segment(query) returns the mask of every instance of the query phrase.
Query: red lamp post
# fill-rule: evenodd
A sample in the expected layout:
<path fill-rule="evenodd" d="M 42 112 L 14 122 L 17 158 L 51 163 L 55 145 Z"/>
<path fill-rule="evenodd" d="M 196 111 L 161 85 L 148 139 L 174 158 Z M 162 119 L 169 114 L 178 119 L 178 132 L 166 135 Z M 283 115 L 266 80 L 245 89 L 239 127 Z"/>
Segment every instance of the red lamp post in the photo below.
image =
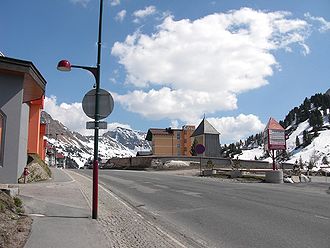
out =
<path fill-rule="evenodd" d="M 58 63 L 57 68 L 58 70 L 67 72 L 72 70 L 70 68 L 78 68 L 82 69 L 87 70 L 93 74 L 95 78 L 95 91 L 96 89 L 95 98 L 95 114 L 94 118 L 95 122 L 94 137 L 94 147 L 93 170 L 93 183 L 92 218 L 97 220 L 98 200 L 98 151 L 99 129 L 99 122 L 100 118 L 99 111 L 100 82 L 100 74 L 101 52 L 101 46 L 102 24 L 103 4 L 103 0 L 100 0 L 100 6 L 98 38 L 97 66 L 95 67 L 81 66 L 77 65 L 73 65 L 67 60 L 62 60 Z"/>

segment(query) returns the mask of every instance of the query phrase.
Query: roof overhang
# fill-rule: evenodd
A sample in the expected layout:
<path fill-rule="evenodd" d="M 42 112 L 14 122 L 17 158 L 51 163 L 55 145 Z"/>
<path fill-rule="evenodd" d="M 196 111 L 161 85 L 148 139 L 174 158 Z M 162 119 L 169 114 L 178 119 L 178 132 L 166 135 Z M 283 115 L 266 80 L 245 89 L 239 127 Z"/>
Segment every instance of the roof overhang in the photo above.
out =
<path fill-rule="evenodd" d="M 5 57 L 0 57 L 0 72 L 8 74 L 18 75 L 23 77 L 23 90 L 24 88 L 23 102 L 28 102 L 32 100 L 40 99 L 45 93 L 46 81 L 38 70 L 33 64 L 32 62 Z"/>

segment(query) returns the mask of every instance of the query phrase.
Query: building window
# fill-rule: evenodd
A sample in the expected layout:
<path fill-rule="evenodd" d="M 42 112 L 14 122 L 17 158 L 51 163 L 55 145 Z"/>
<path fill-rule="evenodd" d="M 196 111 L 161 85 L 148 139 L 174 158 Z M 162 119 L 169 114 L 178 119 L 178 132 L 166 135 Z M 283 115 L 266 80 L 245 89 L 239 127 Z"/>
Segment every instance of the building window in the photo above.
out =
<path fill-rule="evenodd" d="M 6 117 L 4 113 L 0 110 L 0 166 L 3 166 L 4 149 L 4 143 L 5 129 L 5 125 Z"/>
<path fill-rule="evenodd" d="M 177 134 L 177 138 L 179 141 L 180 137 L 180 132 L 178 132 Z"/>
<path fill-rule="evenodd" d="M 180 144 L 177 144 L 177 148 L 180 148 Z"/>

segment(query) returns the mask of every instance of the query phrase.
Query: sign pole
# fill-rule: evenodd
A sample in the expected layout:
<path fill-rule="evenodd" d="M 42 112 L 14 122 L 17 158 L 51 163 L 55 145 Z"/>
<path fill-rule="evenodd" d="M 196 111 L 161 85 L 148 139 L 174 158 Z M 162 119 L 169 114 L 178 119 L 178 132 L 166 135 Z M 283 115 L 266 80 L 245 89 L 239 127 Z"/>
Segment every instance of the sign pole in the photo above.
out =
<path fill-rule="evenodd" d="M 271 150 L 272 152 L 273 168 L 273 170 L 276 170 L 275 161 L 275 150 Z"/>
<path fill-rule="evenodd" d="M 275 119 L 271 118 L 270 119 L 264 131 L 264 146 L 266 151 L 270 152 L 272 157 L 273 163 L 273 170 L 277 170 L 278 169 L 276 165 L 275 158 L 275 150 L 286 150 L 286 141 L 285 130 Z"/>
<path fill-rule="evenodd" d="M 99 105 L 100 83 L 100 75 L 101 53 L 101 44 L 102 24 L 103 4 L 103 0 L 100 0 L 99 26 L 98 35 L 98 40 L 97 67 L 97 74 L 95 88 L 95 114 L 94 121 L 95 119 L 94 140 L 94 147 L 93 170 L 93 175 L 92 206 L 92 219 L 97 219 L 98 217 L 98 162 L 99 164 L 98 157 L 98 153 L 99 131 L 99 118 L 100 120 L 99 111 Z"/>
<path fill-rule="evenodd" d="M 200 177 L 202 174 L 202 155 L 205 151 L 205 146 L 202 144 L 197 144 L 195 148 L 195 152 L 200 155 Z"/>

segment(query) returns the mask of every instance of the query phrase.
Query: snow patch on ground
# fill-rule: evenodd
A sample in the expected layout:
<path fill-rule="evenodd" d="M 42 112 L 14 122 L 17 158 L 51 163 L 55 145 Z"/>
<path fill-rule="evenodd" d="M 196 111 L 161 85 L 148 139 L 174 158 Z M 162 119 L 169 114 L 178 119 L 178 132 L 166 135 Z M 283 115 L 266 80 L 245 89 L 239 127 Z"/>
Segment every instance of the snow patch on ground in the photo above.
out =
<path fill-rule="evenodd" d="M 248 150 L 243 150 L 241 155 L 238 156 L 239 159 L 244 160 L 255 160 L 255 158 L 259 159 L 260 157 L 264 155 L 264 151 L 263 147 L 257 147 L 259 148 L 255 148 Z"/>

